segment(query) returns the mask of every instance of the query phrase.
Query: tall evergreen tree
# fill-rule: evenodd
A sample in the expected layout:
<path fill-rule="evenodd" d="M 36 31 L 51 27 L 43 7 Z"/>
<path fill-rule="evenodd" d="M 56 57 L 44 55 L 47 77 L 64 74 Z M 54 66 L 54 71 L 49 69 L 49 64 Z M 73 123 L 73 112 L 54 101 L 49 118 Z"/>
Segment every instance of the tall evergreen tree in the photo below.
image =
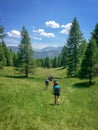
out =
<path fill-rule="evenodd" d="M 51 62 L 49 57 L 46 57 L 44 60 L 44 67 L 49 68 L 51 67 Z"/>
<path fill-rule="evenodd" d="M 79 69 L 80 69 L 83 58 L 86 50 L 87 44 L 86 40 L 83 40 L 81 44 L 79 45 L 78 50 L 79 63 Z"/>
<path fill-rule="evenodd" d="M 0 69 L 4 67 L 2 66 L 4 66 L 6 61 L 3 48 L 2 47 L 1 45 L 0 48 Z"/>
<path fill-rule="evenodd" d="M 4 28 L 0 22 L 0 68 L 1 68 L 6 64 L 6 60 L 3 47 L 2 46 L 2 45 L 4 41 L 5 34 L 4 33 Z"/>
<path fill-rule="evenodd" d="M 95 28 L 91 34 L 93 39 L 95 39 L 95 40 L 97 44 L 97 48 L 98 46 L 98 22 L 95 27 Z"/>
<path fill-rule="evenodd" d="M 72 77 L 77 75 L 78 69 L 79 60 L 78 57 L 79 59 L 78 54 L 78 47 L 82 40 L 82 33 L 81 33 L 79 24 L 76 18 L 74 18 L 72 22 L 72 25 L 70 30 L 68 39 L 67 40 L 67 44 L 68 54 L 67 69 L 67 75 L 68 77 Z"/>
<path fill-rule="evenodd" d="M 3 48 L 6 61 L 5 65 L 8 66 L 13 65 L 13 58 L 12 53 L 6 45 L 4 41 L 3 40 L 2 45 Z"/>
<path fill-rule="evenodd" d="M 54 68 L 58 67 L 58 58 L 56 57 L 54 57 L 52 65 L 53 69 Z"/>
<path fill-rule="evenodd" d="M 94 40 L 95 39 L 97 46 L 97 58 L 96 71 L 98 75 L 98 22 L 95 26 L 95 28 L 91 34 L 91 36 Z"/>
<path fill-rule="evenodd" d="M 57 58 L 58 62 L 57 63 L 57 67 L 61 67 L 62 66 L 61 62 L 62 58 L 62 54 L 61 56 L 62 51 Z"/>
<path fill-rule="evenodd" d="M 89 84 L 92 84 L 92 80 L 96 73 L 95 68 L 96 70 L 95 66 L 96 66 L 97 57 L 96 53 L 97 55 L 97 47 L 96 43 L 94 39 L 91 39 L 88 44 L 84 57 L 83 61 L 82 62 L 80 73 L 80 78 L 88 79 L 89 80 Z"/>
<path fill-rule="evenodd" d="M 67 47 L 65 45 L 62 49 L 61 54 L 61 67 L 62 65 L 65 69 L 67 62 Z"/>
<path fill-rule="evenodd" d="M 30 42 L 30 38 L 28 32 L 24 26 L 23 27 L 21 33 L 21 43 L 19 45 L 19 50 L 18 55 L 16 68 L 17 66 L 19 68 L 21 72 L 24 72 L 25 76 L 28 77 L 29 72 L 33 70 L 33 65 L 34 67 L 33 62 L 33 49 Z"/>
<path fill-rule="evenodd" d="M 0 45 L 2 45 L 2 43 L 4 40 L 5 35 L 4 30 L 4 28 L 0 22 Z"/>

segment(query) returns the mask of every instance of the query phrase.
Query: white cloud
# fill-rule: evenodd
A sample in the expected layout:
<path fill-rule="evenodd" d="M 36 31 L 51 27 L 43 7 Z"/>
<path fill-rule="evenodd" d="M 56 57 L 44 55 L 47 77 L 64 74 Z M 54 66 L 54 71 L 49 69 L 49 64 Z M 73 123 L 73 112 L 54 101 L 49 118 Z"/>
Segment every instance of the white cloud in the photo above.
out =
<path fill-rule="evenodd" d="M 46 47 L 50 45 L 49 44 L 37 43 L 32 43 L 33 50 L 34 49 L 41 49 Z"/>
<path fill-rule="evenodd" d="M 15 30 L 11 30 L 10 32 L 7 32 L 7 35 L 11 37 L 15 37 L 19 38 L 21 34 L 19 31 Z"/>
<path fill-rule="evenodd" d="M 55 37 L 54 33 L 48 33 L 44 31 L 46 30 L 42 29 L 37 29 L 39 30 L 33 30 L 33 32 L 36 32 L 40 34 L 40 36 L 45 37 L 50 37 L 48 38 L 52 37 Z"/>
<path fill-rule="evenodd" d="M 45 23 L 46 27 L 57 28 L 61 27 L 60 26 L 59 24 L 54 21 L 46 21 Z"/>
<path fill-rule="evenodd" d="M 35 50 L 40 49 L 47 47 L 57 47 L 62 45 L 60 44 L 54 44 L 46 43 L 48 44 L 44 43 L 46 44 L 40 43 L 32 43 L 32 45 L 33 49 L 37 49 Z"/>
<path fill-rule="evenodd" d="M 61 33 L 65 34 L 69 34 L 69 33 L 72 23 L 69 23 L 65 25 L 61 25 L 61 27 L 65 29 L 61 30 L 60 34 Z"/>
<path fill-rule="evenodd" d="M 33 39 L 38 40 L 42 40 L 42 38 L 40 37 L 33 37 Z"/>

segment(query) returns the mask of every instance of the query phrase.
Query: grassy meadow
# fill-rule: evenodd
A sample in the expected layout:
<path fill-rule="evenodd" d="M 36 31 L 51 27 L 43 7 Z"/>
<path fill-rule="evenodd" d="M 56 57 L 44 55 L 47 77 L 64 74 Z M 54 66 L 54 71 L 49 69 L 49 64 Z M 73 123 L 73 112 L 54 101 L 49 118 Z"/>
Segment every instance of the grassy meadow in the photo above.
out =
<path fill-rule="evenodd" d="M 85 80 L 81 80 L 76 78 L 66 78 L 66 74 L 65 76 L 66 71 L 65 70 L 60 68 L 54 69 L 48 69 L 36 68 L 35 72 L 27 78 L 25 78 L 22 76 L 16 73 L 12 67 L 6 67 L 2 70 L 0 70 L 0 130 L 98 130 L 98 77 L 93 80 L 97 83 L 91 86 L 88 86 Z M 46 91 L 44 82 L 46 78 L 49 74 L 50 74 L 57 78 L 61 87 L 61 101 L 60 105 L 54 105 L 54 97 L 52 93 L 52 87 L 50 84 L 48 89 Z"/>

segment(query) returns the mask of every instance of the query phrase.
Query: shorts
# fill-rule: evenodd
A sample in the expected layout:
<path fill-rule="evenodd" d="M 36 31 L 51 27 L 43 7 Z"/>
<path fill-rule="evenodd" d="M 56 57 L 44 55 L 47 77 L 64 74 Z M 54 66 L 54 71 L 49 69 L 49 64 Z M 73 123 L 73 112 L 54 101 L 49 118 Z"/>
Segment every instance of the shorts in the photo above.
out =
<path fill-rule="evenodd" d="M 45 83 L 47 87 L 49 84 L 49 83 L 46 79 Z"/>
<path fill-rule="evenodd" d="M 56 96 L 60 96 L 60 88 L 55 88 L 54 91 L 54 95 Z"/>

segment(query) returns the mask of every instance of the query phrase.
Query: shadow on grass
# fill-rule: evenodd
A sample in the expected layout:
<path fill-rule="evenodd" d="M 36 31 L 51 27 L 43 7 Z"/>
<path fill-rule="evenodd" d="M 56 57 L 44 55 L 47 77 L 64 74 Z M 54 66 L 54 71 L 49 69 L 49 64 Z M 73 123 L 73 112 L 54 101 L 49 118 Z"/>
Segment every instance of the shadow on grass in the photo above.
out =
<path fill-rule="evenodd" d="M 33 77 L 20 76 L 4 76 L 10 78 L 11 78 L 24 79 L 33 79 Z"/>
<path fill-rule="evenodd" d="M 1 84 L 0 82 L 0 88 L 6 84 L 3 83 Z"/>
<path fill-rule="evenodd" d="M 55 79 L 64 79 L 61 77 L 55 77 Z"/>
<path fill-rule="evenodd" d="M 83 82 L 81 83 L 76 83 L 72 86 L 75 88 L 88 88 L 95 84 L 95 82 L 92 82 L 91 86 L 88 82 Z"/>
<path fill-rule="evenodd" d="M 56 68 L 56 70 L 64 70 L 66 68 L 64 67 L 59 67 L 61 68 Z"/>
<path fill-rule="evenodd" d="M 53 103 L 48 104 L 51 106 L 52 106 L 56 105 Z"/>
<path fill-rule="evenodd" d="M 53 106 L 59 106 L 61 104 L 57 104 L 51 103 L 48 105 Z"/>

